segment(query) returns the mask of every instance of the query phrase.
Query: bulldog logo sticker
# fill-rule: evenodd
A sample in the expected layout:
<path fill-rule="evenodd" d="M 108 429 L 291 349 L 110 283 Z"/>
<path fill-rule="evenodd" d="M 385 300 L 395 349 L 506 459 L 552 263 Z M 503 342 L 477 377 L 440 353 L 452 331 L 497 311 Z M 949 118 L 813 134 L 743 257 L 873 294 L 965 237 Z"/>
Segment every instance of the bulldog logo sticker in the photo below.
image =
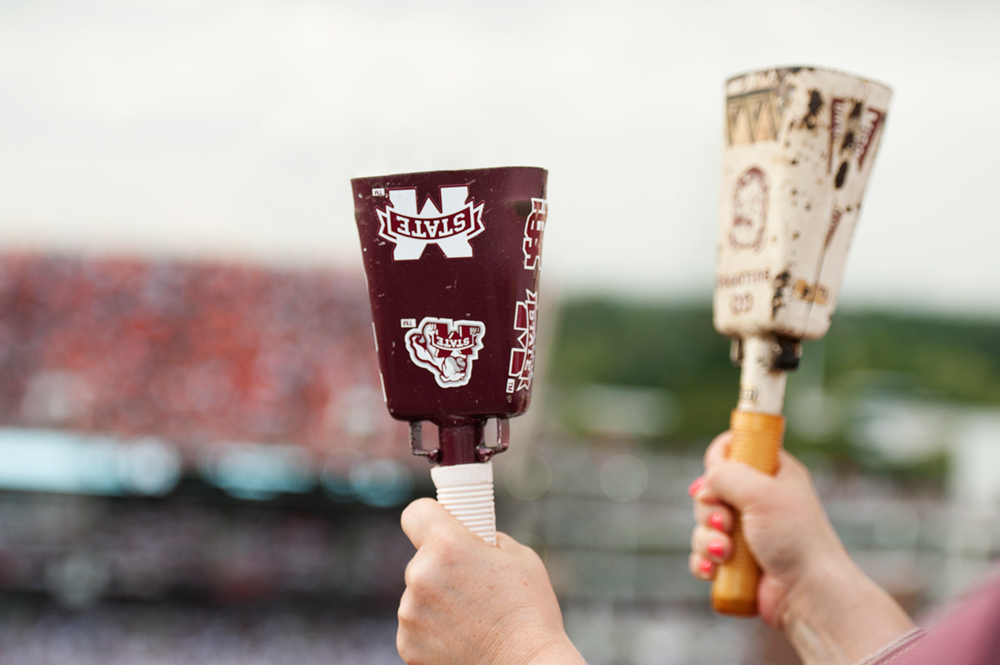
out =
<path fill-rule="evenodd" d="M 416 327 L 408 331 L 404 336 L 405 346 L 413 363 L 431 372 L 434 376 L 436 383 L 442 388 L 453 388 L 467 385 L 472 375 L 473 363 L 478 357 L 478 352 L 484 348 L 485 324 L 479 321 L 455 320 L 443 318 L 424 317 Z"/>
<path fill-rule="evenodd" d="M 736 185 L 733 197 L 734 218 L 729 236 L 730 245 L 736 250 L 751 249 L 758 251 L 762 248 L 765 235 L 769 196 L 769 189 L 767 177 L 761 169 L 754 167 L 744 173 Z"/>
<path fill-rule="evenodd" d="M 387 192 L 390 202 L 385 208 L 376 210 L 380 221 L 379 236 L 395 244 L 393 255 L 394 261 L 416 260 L 421 258 L 427 245 L 436 243 L 447 258 L 465 258 L 473 256 L 473 249 L 469 240 L 484 231 L 482 216 L 485 203 L 470 199 L 468 185 L 440 186 L 440 210 L 428 196 L 419 211 L 417 205 L 417 193 L 415 188 L 390 188 Z"/>

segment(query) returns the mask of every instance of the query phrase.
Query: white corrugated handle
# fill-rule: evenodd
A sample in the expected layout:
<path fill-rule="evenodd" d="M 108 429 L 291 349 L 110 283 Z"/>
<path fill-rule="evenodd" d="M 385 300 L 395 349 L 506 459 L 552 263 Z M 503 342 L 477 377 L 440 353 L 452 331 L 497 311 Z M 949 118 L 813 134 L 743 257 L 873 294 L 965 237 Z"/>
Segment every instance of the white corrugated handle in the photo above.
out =
<path fill-rule="evenodd" d="M 437 499 L 445 508 L 463 524 L 490 544 L 496 545 L 496 524 L 492 462 L 446 466 L 436 466 L 431 469 L 431 476 L 437 490 Z"/>

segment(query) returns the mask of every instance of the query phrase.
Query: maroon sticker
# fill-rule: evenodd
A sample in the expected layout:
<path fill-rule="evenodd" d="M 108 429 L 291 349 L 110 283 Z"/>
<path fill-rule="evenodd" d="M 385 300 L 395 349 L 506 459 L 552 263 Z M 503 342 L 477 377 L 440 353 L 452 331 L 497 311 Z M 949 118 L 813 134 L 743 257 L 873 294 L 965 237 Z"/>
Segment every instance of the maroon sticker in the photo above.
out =
<path fill-rule="evenodd" d="M 836 98 L 831 102 L 831 122 L 830 155 L 828 159 L 828 172 L 832 172 L 834 156 L 846 152 L 856 158 L 857 168 L 861 169 L 878 130 L 885 118 L 885 112 L 870 108 L 865 109 L 859 100 Z"/>
<path fill-rule="evenodd" d="M 831 221 L 825 243 L 825 246 L 829 246 L 834 234 L 838 227 L 839 223 L 844 211 L 840 206 L 836 206 L 833 211 Z"/>
<path fill-rule="evenodd" d="M 739 250 L 750 248 L 758 252 L 762 248 L 766 227 L 769 193 L 768 179 L 764 172 L 755 166 L 744 173 L 736 185 L 733 197 L 734 203 L 734 218 L 729 236 L 730 243 L 734 249 Z"/>

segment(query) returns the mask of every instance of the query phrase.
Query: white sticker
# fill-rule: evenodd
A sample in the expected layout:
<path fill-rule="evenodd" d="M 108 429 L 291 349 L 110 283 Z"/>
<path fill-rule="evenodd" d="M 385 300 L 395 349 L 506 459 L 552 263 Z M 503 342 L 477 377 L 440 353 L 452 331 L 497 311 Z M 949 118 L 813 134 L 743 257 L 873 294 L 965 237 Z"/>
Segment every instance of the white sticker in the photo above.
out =
<path fill-rule="evenodd" d="M 524 256 L 524 269 L 534 270 L 540 267 L 540 259 L 543 233 L 547 217 L 547 201 L 543 199 L 531 198 L 532 210 L 526 219 L 524 236 L 522 244 L 522 249 Z"/>
<path fill-rule="evenodd" d="M 447 258 L 467 258 L 473 256 L 473 249 L 469 241 L 485 230 L 482 218 L 485 202 L 477 202 L 470 197 L 468 185 L 440 186 L 440 209 L 429 197 L 419 209 L 416 188 L 397 188 L 388 190 L 389 204 L 382 209 L 376 209 L 380 222 L 379 236 L 395 244 L 393 261 L 419 260 L 428 244 L 436 244 Z"/>
<path fill-rule="evenodd" d="M 516 303 L 515 316 L 513 327 L 515 333 L 520 333 L 517 338 L 515 347 L 511 349 L 509 369 L 508 393 L 515 392 L 511 387 L 516 379 L 516 390 L 525 390 L 530 389 L 533 376 L 534 360 L 534 351 L 537 321 L 537 293 L 526 289 L 526 299 Z"/>

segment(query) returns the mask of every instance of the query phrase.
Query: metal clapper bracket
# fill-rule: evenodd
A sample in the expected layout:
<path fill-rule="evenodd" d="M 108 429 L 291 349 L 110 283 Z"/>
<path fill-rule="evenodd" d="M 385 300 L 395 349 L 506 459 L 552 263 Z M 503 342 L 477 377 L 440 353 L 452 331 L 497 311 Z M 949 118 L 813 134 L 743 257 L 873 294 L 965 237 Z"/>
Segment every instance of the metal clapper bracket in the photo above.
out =
<path fill-rule="evenodd" d="M 489 461 L 492 457 L 506 451 L 509 447 L 510 435 L 509 418 L 496 418 L 497 426 L 497 442 L 495 447 L 490 447 L 483 443 L 477 449 L 477 458 L 479 462 Z M 436 464 L 440 462 L 441 454 L 440 447 L 429 450 L 424 449 L 422 445 L 422 421 L 411 421 L 409 425 L 409 439 L 412 455 L 424 457 L 431 463 Z"/>
<path fill-rule="evenodd" d="M 422 421 L 411 421 L 409 424 L 409 441 L 413 455 L 424 457 L 432 464 L 436 464 L 440 462 L 441 454 L 440 447 L 429 451 L 422 448 Z"/>
<path fill-rule="evenodd" d="M 504 452 L 509 448 L 510 436 L 509 418 L 496 417 L 497 429 L 497 439 L 496 446 L 491 448 L 484 443 L 477 448 L 477 459 L 481 462 L 489 461 L 494 456 Z"/>

